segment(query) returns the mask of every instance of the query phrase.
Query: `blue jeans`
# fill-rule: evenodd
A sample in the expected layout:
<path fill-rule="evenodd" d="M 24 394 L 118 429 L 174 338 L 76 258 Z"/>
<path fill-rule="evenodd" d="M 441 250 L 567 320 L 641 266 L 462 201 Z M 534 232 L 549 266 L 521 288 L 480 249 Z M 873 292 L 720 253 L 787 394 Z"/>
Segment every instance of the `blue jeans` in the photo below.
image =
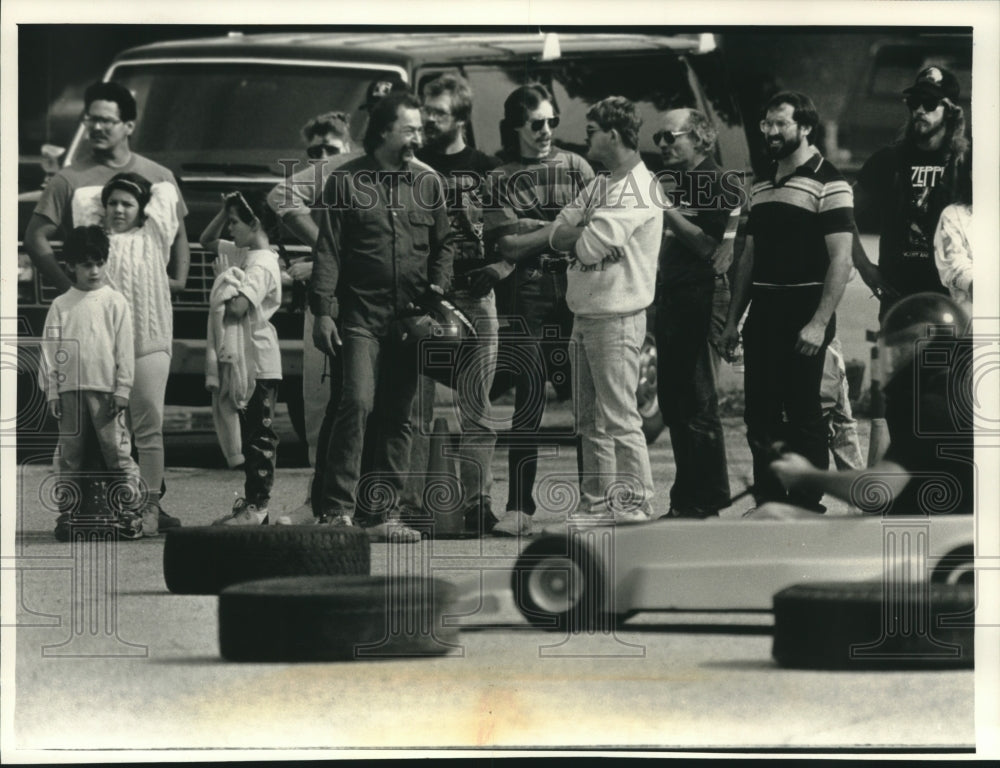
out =
<path fill-rule="evenodd" d="M 724 279 L 664 290 L 656 315 L 657 375 L 657 393 L 661 414 L 669 430 L 675 465 L 674 483 L 670 492 L 671 506 L 677 510 L 710 513 L 728 506 L 730 493 L 724 434 L 718 407 L 717 382 L 719 355 L 711 340 L 720 333 L 719 324 L 724 324 L 729 302 L 729 289 Z"/>
<path fill-rule="evenodd" d="M 515 397 L 508 456 L 509 488 L 506 510 L 518 510 L 532 516 L 537 508 L 532 493 L 537 473 L 539 432 L 545 408 L 545 381 L 550 380 L 559 389 L 568 390 L 570 378 L 567 368 L 567 342 L 573 326 L 573 316 L 566 304 L 566 274 L 548 274 L 532 267 L 520 267 L 507 280 L 512 280 L 511 331 L 505 332 L 503 352 L 497 365 L 514 373 Z"/>
<path fill-rule="evenodd" d="M 322 482 L 321 513 L 356 517 L 361 526 L 374 525 L 382 520 L 397 506 L 402 490 L 403 476 L 408 466 L 412 428 L 410 416 L 417 385 L 417 358 L 412 349 L 405 348 L 387 337 L 377 337 L 368 330 L 354 326 L 345 326 L 342 331 L 343 345 L 340 350 L 342 378 L 336 413 L 331 425 Z M 369 417 L 374 410 L 372 471 L 359 486 L 366 429 Z"/>
<path fill-rule="evenodd" d="M 648 452 L 636 400 L 639 377 L 640 350 L 646 334 L 646 314 L 643 310 L 632 314 L 607 317 L 575 317 L 572 336 L 577 351 L 573 359 L 573 374 L 578 396 L 576 407 L 582 448 L 581 511 L 591 513 L 614 509 L 650 512 L 654 491 Z"/>

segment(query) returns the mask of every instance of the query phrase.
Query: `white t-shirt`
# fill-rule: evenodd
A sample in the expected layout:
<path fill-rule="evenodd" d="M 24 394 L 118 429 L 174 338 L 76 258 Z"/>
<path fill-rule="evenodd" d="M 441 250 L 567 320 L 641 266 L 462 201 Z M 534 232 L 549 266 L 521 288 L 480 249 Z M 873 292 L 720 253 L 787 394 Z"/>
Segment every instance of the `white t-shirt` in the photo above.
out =
<path fill-rule="evenodd" d="M 282 379 L 281 357 L 276 328 L 268 321 L 281 305 L 281 278 L 277 255 L 273 251 L 260 249 L 253 250 L 237 247 L 232 241 L 220 240 L 218 244 L 218 255 L 214 263 L 216 276 L 231 267 L 238 267 L 244 271 L 246 278 L 239 291 L 251 303 L 250 317 L 255 356 L 255 379 Z"/>

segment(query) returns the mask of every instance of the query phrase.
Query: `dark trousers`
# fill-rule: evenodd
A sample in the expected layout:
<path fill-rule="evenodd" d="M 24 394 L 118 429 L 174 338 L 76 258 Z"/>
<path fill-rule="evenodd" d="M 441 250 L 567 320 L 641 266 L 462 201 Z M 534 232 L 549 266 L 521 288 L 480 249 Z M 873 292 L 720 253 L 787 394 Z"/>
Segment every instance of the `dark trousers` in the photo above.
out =
<path fill-rule="evenodd" d="M 348 326 L 342 332 L 343 345 L 340 350 L 342 377 L 338 403 L 331 397 L 330 408 L 336 408 L 325 442 L 321 436 L 320 445 L 325 447 L 325 455 L 317 457 L 317 476 L 322 465 L 322 490 L 320 502 L 313 510 L 320 514 L 353 516 L 363 526 L 378 523 L 398 504 L 407 470 L 412 429 L 410 412 L 417 385 L 417 359 L 412 349 L 405 348 L 387 337 L 378 337 L 364 329 Z M 360 484 L 366 432 L 373 432 L 371 451 L 372 470 Z M 368 429 L 369 416 L 374 415 L 372 430 Z"/>
<path fill-rule="evenodd" d="M 745 369 L 745 419 L 748 440 L 753 458 L 755 497 L 758 504 L 770 501 L 783 501 L 808 509 L 821 510 L 822 492 L 797 490 L 787 493 L 768 465 L 777 457 L 774 448 L 775 443 L 784 442 L 784 450 L 800 454 L 818 468 L 825 469 L 829 466 L 827 429 L 821 403 L 820 392 L 826 349 L 835 332 L 835 317 L 829 322 L 823 346 L 815 355 L 807 356 L 795 351 L 798 334 L 813 316 L 822 292 L 822 285 L 779 289 L 754 286 L 752 293 L 752 302 L 743 333 Z"/>
<path fill-rule="evenodd" d="M 537 473 L 539 432 L 546 405 L 545 382 L 550 379 L 557 388 L 569 389 L 570 366 L 566 348 L 572 331 L 573 317 L 566 304 L 566 274 L 548 274 L 533 268 L 518 268 L 509 279 L 514 281 L 510 297 L 509 313 L 510 330 L 506 332 L 497 368 L 514 372 L 515 398 L 508 455 L 509 489 L 506 510 L 518 510 L 532 516 L 537 508 L 532 493 Z"/>
<path fill-rule="evenodd" d="M 719 414 L 717 388 L 718 353 L 711 342 L 713 333 L 718 334 L 720 321 L 723 325 L 729 301 L 729 291 L 724 279 L 664 290 L 656 310 L 657 391 L 661 414 L 669 430 L 675 465 L 675 478 L 670 493 L 670 506 L 681 511 L 714 512 L 729 505 L 730 492 L 724 434 Z"/>
<path fill-rule="evenodd" d="M 267 506 L 273 485 L 277 446 L 279 439 L 273 428 L 273 424 L 278 388 L 278 380 L 258 379 L 251 397 L 245 409 L 240 412 L 240 420 L 245 477 L 244 493 L 247 503 L 259 507 Z"/>

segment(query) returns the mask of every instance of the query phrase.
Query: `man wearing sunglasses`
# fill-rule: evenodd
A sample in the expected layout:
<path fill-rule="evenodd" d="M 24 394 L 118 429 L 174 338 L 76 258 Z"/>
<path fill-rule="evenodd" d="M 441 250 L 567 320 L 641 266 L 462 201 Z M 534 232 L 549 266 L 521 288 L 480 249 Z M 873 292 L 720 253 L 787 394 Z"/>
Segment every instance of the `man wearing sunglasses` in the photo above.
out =
<path fill-rule="evenodd" d="M 862 167 L 854 188 L 855 206 L 859 224 L 877 230 L 879 234 L 878 266 L 871 264 L 857 240 L 854 246 L 854 262 L 862 277 L 880 299 L 880 319 L 896 300 L 911 294 L 926 291 L 948 293 L 940 281 L 934 259 L 933 238 L 941 211 L 956 200 L 960 167 L 965 161 L 969 145 L 964 111 L 957 103 L 960 93 L 959 83 L 952 73 L 940 67 L 932 66 L 921 70 L 912 86 L 903 91 L 903 100 L 910 113 L 902 137 L 898 142 L 875 153 Z"/>
<path fill-rule="evenodd" d="M 733 245 L 741 208 L 739 195 L 722 193 L 722 171 L 712 159 L 717 134 L 704 114 L 694 109 L 674 109 L 663 114 L 660 129 L 653 135 L 674 188 L 667 193 L 673 205 L 664 210 L 664 234 L 658 270 L 656 326 L 658 402 L 669 432 L 675 461 L 675 478 L 670 494 L 670 517 L 709 517 L 728 505 L 730 494 L 724 434 L 718 409 L 717 382 L 719 355 L 716 346 L 727 316 L 730 294 L 726 273 L 733 258 Z"/>

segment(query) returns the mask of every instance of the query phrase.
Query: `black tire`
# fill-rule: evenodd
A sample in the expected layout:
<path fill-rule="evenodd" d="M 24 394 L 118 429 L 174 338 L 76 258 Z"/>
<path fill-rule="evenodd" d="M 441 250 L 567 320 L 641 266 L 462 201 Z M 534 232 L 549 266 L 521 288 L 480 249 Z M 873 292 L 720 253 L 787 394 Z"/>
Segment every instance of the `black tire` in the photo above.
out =
<path fill-rule="evenodd" d="M 387 577 L 353 576 L 268 579 L 236 585 L 223 591 L 219 599 L 219 639 L 222 658 L 232 661 L 265 662 L 302 662 L 368 660 L 445 655 L 457 647 L 458 627 L 444 626 L 442 618 L 455 598 L 455 586 L 440 579 L 409 577 L 389 581 Z"/>
<path fill-rule="evenodd" d="M 324 526 L 263 526 L 245 527 L 210 526 L 168 529 L 164 547 L 163 566 L 166 585 L 171 592 L 182 594 L 217 594 L 223 589 L 236 583 L 279 576 L 366 575 L 370 573 L 370 544 L 366 533 L 360 528 Z"/>
<path fill-rule="evenodd" d="M 639 382 L 636 395 L 638 408 L 642 421 L 642 430 L 648 445 L 654 443 L 664 429 L 664 423 L 658 402 L 657 387 L 657 355 L 655 339 L 652 333 L 647 333 L 640 352 Z"/>
<path fill-rule="evenodd" d="M 958 548 L 941 559 L 935 567 L 931 575 L 932 583 L 949 584 L 974 584 L 974 549 L 972 544 Z"/>
<path fill-rule="evenodd" d="M 536 540 L 522 552 L 512 572 L 512 589 L 516 605 L 528 622 L 539 628 L 565 632 L 590 632 L 609 629 L 619 622 L 613 611 L 613 586 L 600 559 L 595 556 L 591 536 L 607 535 L 611 529 L 606 527 L 589 531 L 570 532 L 566 537 L 550 536 Z"/>
<path fill-rule="evenodd" d="M 780 666 L 807 669 L 838 669 L 843 670 L 972 668 L 974 660 L 973 629 L 974 588 L 970 585 L 904 584 L 888 588 L 880 581 L 849 583 L 822 583 L 793 586 L 776 594 L 773 601 L 775 621 L 772 655 Z"/>

